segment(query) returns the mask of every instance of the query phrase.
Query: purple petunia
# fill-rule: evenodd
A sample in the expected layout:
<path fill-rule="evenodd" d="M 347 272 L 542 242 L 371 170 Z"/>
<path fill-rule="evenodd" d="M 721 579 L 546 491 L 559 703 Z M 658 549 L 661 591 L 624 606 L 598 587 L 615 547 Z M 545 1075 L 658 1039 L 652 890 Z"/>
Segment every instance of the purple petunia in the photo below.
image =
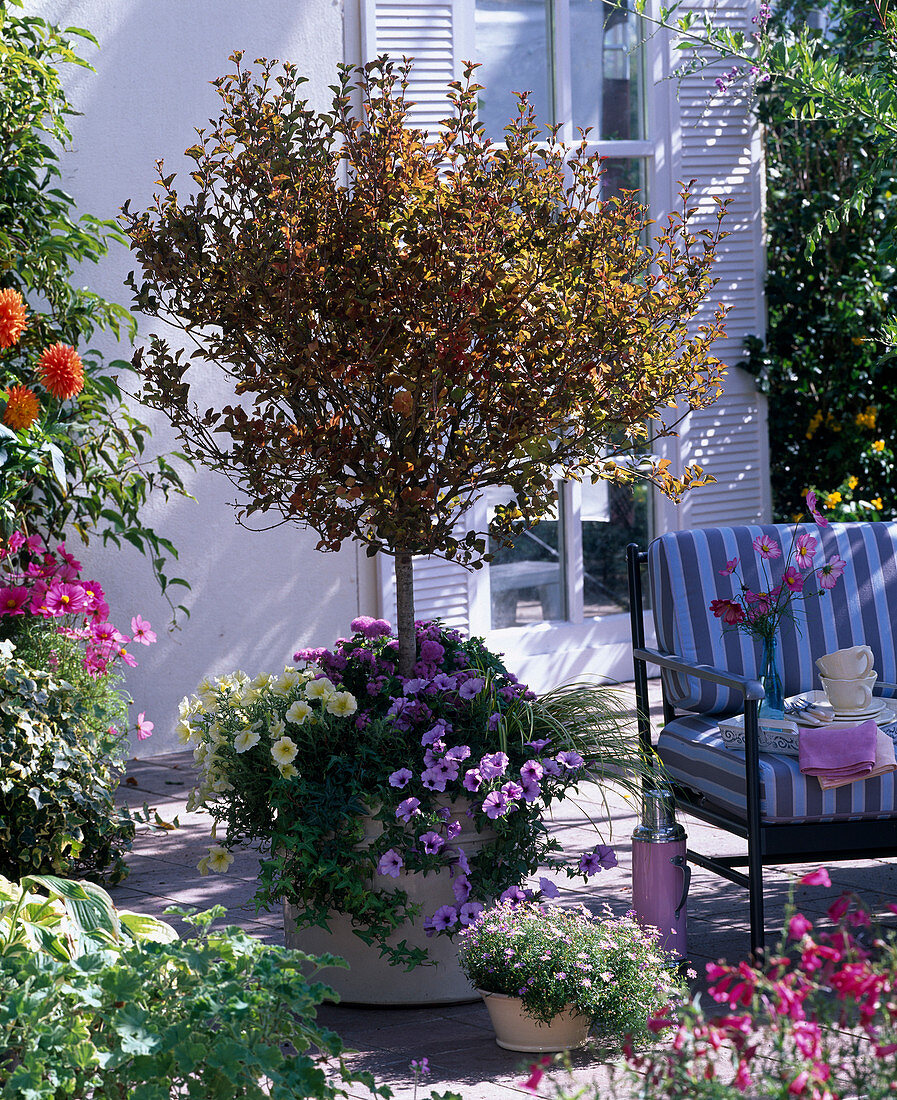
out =
<path fill-rule="evenodd" d="M 604 869 L 617 866 L 618 861 L 614 852 L 609 846 L 599 844 L 593 852 L 582 854 L 579 863 L 579 869 L 586 877 L 591 876 Z"/>
<path fill-rule="evenodd" d="M 396 811 L 396 818 L 403 821 L 408 822 L 414 817 L 420 815 L 419 807 L 421 801 L 415 797 L 409 797 L 398 804 Z"/>
<path fill-rule="evenodd" d="M 528 901 L 532 896 L 532 892 L 524 889 L 517 885 L 512 885 L 500 894 L 499 900 L 503 902 L 510 902 L 515 903 Z"/>
<path fill-rule="evenodd" d="M 472 793 L 478 791 L 483 781 L 483 777 L 478 769 L 470 769 L 466 771 L 462 784 L 465 789 Z"/>
<path fill-rule="evenodd" d="M 462 830 L 462 824 L 456 820 L 454 821 L 449 821 L 446 826 L 446 839 L 450 841 L 452 840 L 460 834 Z"/>
<path fill-rule="evenodd" d="M 406 681 L 403 685 L 403 695 L 407 697 L 415 695 L 426 688 L 429 684 L 429 680 L 421 678 L 414 678 Z"/>
<path fill-rule="evenodd" d="M 526 743 L 525 747 L 535 753 L 541 753 L 550 742 L 548 739 L 536 739 Z"/>
<path fill-rule="evenodd" d="M 435 831 L 429 831 L 419 836 L 419 841 L 425 854 L 432 855 L 436 855 L 443 847 L 445 843 L 444 839 Z"/>
<path fill-rule="evenodd" d="M 453 892 L 457 902 L 460 904 L 465 902 L 469 899 L 472 888 L 469 879 L 465 876 L 458 876 L 454 881 L 452 885 Z"/>
<path fill-rule="evenodd" d="M 539 885 L 542 895 L 549 900 L 559 896 L 560 891 L 556 884 L 550 880 L 544 877 L 540 877 L 539 881 Z"/>
<path fill-rule="evenodd" d="M 465 851 L 459 848 L 460 849 L 456 849 L 456 860 L 452 868 L 452 874 L 456 868 L 464 874 L 470 874 L 470 866 Z"/>
<path fill-rule="evenodd" d="M 479 771 L 483 779 L 490 779 L 498 777 L 504 774 L 508 765 L 508 758 L 506 754 L 502 752 L 496 752 L 496 753 L 483 755 L 479 765 Z"/>
<path fill-rule="evenodd" d="M 542 763 L 544 774 L 555 777 L 561 776 L 561 766 L 555 759 L 544 759 Z"/>
<path fill-rule="evenodd" d="M 581 767 L 584 762 L 582 756 L 574 751 L 566 751 L 557 754 L 555 758 L 558 763 L 567 770 L 574 770 Z"/>
<path fill-rule="evenodd" d="M 422 735 L 421 740 L 422 747 L 426 747 L 440 741 L 444 734 L 450 732 L 451 728 L 443 719 L 438 719 L 431 728 Z"/>
<path fill-rule="evenodd" d="M 459 686 L 458 692 L 461 698 L 469 701 L 476 697 L 483 689 L 485 685 L 485 680 L 481 677 L 472 677 Z"/>
<path fill-rule="evenodd" d="M 484 904 L 477 902 L 468 902 L 460 906 L 459 915 L 460 922 L 462 926 L 467 927 L 474 923 L 479 914 L 484 911 Z"/>
<path fill-rule="evenodd" d="M 486 797 L 483 803 L 483 809 L 487 816 L 493 820 L 506 815 L 510 807 L 510 803 L 507 794 L 500 790 L 490 792 Z"/>
<path fill-rule="evenodd" d="M 399 788 L 404 788 L 411 779 L 413 774 L 410 769 L 402 768 L 392 773 L 389 777 L 389 783 L 392 787 Z"/>
<path fill-rule="evenodd" d="M 377 869 L 380 875 L 398 878 L 403 865 L 403 861 L 401 855 L 393 849 L 390 849 L 380 857 Z"/>
<path fill-rule="evenodd" d="M 522 799 L 530 804 L 540 798 L 542 793 L 541 786 L 538 781 L 533 781 L 529 782 L 524 782 L 522 786 Z"/>
<path fill-rule="evenodd" d="M 457 687 L 457 681 L 456 677 L 448 675 L 444 673 L 439 673 L 432 679 L 432 686 L 441 692 L 447 692 L 454 691 Z"/>
<path fill-rule="evenodd" d="M 510 801 L 515 801 L 521 798 L 524 792 L 523 787 L 512 781 L 504 783 L 500 791 L 505 794 Z"/>
<path fill-rule="evenodd" d="M 487 728 L 490 732 L 494 732 L 498 729 L 501 722 L 502 716 L 500 712 L 496 712 L 491 715 L 487 721 Z"/>
<path fill-rule="evenodd" d="M 458 911 L 454 906 L 448 905 L 443 905 L 434 913 L 431 919 L 432 927 L 437 931 L 442 931 L 447 930 L 455 926 L 458 921 Z"/>
<path fill-rule="evenodd" d="M 451 747 L 445 754 L 445 759 L 460 762 L 469 758 L 471 754 L 470 746 L 465 745 Z"/>
<path fill-rule="evenodd" d="M 538 761 L 530 759 L 520 769 L 520 774 L 525 784 L 526 783 L 538 782 L 544 775 L 544 768 Z"/>

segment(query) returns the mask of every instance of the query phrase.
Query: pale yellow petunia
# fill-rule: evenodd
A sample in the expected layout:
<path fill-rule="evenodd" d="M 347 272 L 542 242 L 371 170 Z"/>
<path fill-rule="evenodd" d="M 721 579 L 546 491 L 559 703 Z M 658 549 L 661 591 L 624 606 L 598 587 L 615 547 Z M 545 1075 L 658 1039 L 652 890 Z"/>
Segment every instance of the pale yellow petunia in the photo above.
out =
<path fill-rule="evenodd" d="M 219 845 L 214 845 L 209 849 L 208 858 L 208 868 L 213 871 L 221 873 L 226 872 L 229 867 L 234 861 L 233 855 L 225 848 Z"/>
<path fill-rule="evenodd" d="M 334 692 L 335 688 L 332 682 L 326 676 L 310 681 L 305 685 L 304 692 L 307 698 L 321 700 L 328 698 Z"/>
<path fill-rule="evenodd" d="M 257 745 L 260 740 L 260 735 L 258 731 L 250 729 L 245 729 L 234 740 L 234 748 L 237 753 L 243 753 Z"/>
<path fill-rule="evenodd" d="M 286 779 L 292 778 L 299 774 L 297 768 L 292 763 L 288 763 L 279 767 L 280 776 Z"/>
<path fill-rule="evenodd" d="M 348 691 L 335 692 L 326 700 L 325 709 L 330 713 L 337 716 L 348 716 L 354 714 L 357 709 L 357 702 L 354 696 Z"/>
<path fill-rule="evenodd" d="M 290 707 L 285 715 L 286 721 L 296 725 L 301 725 L 312 715 L 312 709 L 308 702 L 297 700 Z"/>
<path fill-rule="evenodd" d="M 291 764 L 298 752 L 298 747 L 294 741 L 288 736 L 282 737 L 271 746 L 271 754 L 276 764 L 280 766 Z"/>

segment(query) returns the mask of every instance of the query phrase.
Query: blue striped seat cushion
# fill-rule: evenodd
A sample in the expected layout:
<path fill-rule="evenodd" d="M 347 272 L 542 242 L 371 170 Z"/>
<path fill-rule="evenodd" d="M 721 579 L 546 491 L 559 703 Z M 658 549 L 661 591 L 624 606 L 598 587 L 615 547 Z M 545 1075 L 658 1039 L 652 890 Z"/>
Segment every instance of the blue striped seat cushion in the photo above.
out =
<path fill-rule="evenodd" d="M 787 823 L 813 821 L 839 821 L 886 818 L 897 814 L 897 771 L 823 792 L 816 778 L 800 774 L 797 757 L 760 753 L 761 815 L 766 823 Z M 712 804 L 742 818 L 746 817 L 745 753 L 725 747 L 714 719 L 709 716 L 689 715 L 680 717 L 665 726 L 658 741 L 657 750 L 668 774 L 676 783 L 699 792 Z"/>
<path fill-rule="evenodd" d="M 821 528 L 811 524 L 726 527 L 669 532 L 650 543 L 648 554 L 648 577 L 659 647 L 667 652 L 751 678 L 759 675 L 761 643 L 734 627 L 727 627 L 708 610 L 711 600 L 731 597 L 738 589 L 736 577 L 719 575 L 728 560 L 737 557 L 744 581 L 755 590 L 762 587 L 753 540 L 760 534 L 772 535 L 784 549 L 782 558 L 770 561 L 773 584 L 781 579 L 794 532 L 810 534 L 817 539 L 816 567 L 837 555 L 848 564 L 835 587 L 821 596 L 795 599 L 796 621 L 784 620 L 779 635 L 779 669 L 787 696 L 820 687 L 814 660 L 823 654 L 864 642 L 872 648 L 880 681 L 897 682 L 897 522 L 834 524 Z M 675 708 L 706 714 L 731 714 L 742 711 L 743 699 L 738 692 L 691 677 L 665 674 L 666 697 Z M 819 585 L 808 571 L 808 587 L 816 589 Z"/>

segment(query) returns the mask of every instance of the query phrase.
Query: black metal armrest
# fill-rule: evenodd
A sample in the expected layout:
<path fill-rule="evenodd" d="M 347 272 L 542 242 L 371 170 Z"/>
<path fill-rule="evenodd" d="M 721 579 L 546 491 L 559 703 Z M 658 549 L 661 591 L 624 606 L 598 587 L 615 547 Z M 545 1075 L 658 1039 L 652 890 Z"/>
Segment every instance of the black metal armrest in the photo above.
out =
<path fill-rule="evenodd" d="M 637 648 L 632 651 L 634 659 L 648 662 L 676 672 L 719 684 L 740 692 L 746 699 L 759 701 L 764 698 L 764 689 L 758 680 L 730 673 L 724 670 L 690 661 L 677 655 L 663 653 L 659 651 L 646 648 Z"/>

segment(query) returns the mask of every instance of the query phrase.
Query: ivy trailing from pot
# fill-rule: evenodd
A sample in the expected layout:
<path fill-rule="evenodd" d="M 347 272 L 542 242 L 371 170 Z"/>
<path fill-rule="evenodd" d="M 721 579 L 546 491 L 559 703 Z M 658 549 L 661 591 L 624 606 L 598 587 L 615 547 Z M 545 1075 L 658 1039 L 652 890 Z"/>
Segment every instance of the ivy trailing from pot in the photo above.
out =
<path fill-rule="evenodd" d="M 612 850 L 601 843 L 591 852 L 565 855 L 544 821 L 546 811 L 585 780 L 615 774 L 618 784 L 636 791 L 642 765 L 635 740 L 626 736 L 619 702 L 609 689 L 581 686 L 563 688 L 537 699 L 478 638 L 467 639 L 437 622 L 416 623 L 417 658 L 409 678 L 397 672 L 398 642 L 385 621 L 363 617 L 353 622 L 353 637 L 340 640 L 333 650 L 302 650 L 281 676 L 236 674 L 202 682 L 197 695 L 182 702 L 181 740 L 192 746 L 202 774 L 189 808 L 206 808 L 223 834 L 200 864 L 200 870 L 226 871 L 234 846 L 248 842 L 265 853 L 256 901 L 264 906 L 284 897 L 295 906 L 300 926 L 322 925 L 333 911 L 351 916 L 356 933 L 396 963 L 413 966 L 427 961 L 424 949 L 386 941 L 409 921 L 419 916 L 428 935 L 451 934 L 468 925 L 494 898 L 532 899 L 526 879 L 547 867 L 585 878 L 617 862 Z M 455 902 L 420 914 L 402 886 L 405 872 L 433 873 L 448 867 Z M 463 829 L 481 834 L 477 850 L 466 851 L 458 839 Z M 543 875 L 539 892 L 550 897 L 559 892 L 551 879 Z"/>

